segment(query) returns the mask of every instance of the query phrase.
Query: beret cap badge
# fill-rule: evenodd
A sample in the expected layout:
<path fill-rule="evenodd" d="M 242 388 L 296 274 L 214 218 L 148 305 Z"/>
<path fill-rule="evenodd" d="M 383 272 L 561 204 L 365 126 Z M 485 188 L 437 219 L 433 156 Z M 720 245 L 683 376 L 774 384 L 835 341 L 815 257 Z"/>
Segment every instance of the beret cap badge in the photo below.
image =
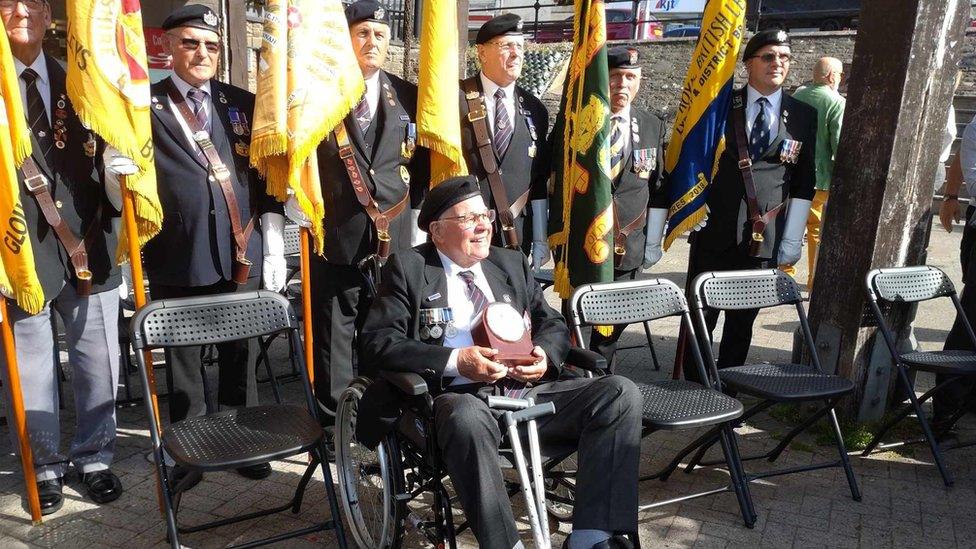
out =
<path fill-rule="evenodd" d="M 374 19 L 382 20 L 385 16 L 385 11 L 383 7 L 380 7 L 374 11 L 373 16 Z"/>
<path fill-rule="evenodd" d="M 204 14 L 203 18 L 205 23 L 212 26 L 217 26 L 218 22 L 219 22 L 218 17 L 211 11 L 209 11 Z"/>

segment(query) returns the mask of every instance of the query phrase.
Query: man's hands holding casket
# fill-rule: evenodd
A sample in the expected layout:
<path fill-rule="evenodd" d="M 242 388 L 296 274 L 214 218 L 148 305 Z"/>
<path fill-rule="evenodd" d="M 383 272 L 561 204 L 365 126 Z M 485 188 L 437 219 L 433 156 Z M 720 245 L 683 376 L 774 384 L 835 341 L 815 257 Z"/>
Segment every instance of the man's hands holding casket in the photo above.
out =
<path fill-rule="evenodd" d="M 508 367 L 492 359 L 498 354 L 497 350 L 479 346 L 471 346 L 460 349 L 457 356 L 457 370 L 460 375 L 473 381 L 489 383 L 493 383 L 507 376 L 523 382 L 532 382 L 541 378 L 545 373 L 548 367 L 547 357 L 541 347 L 535 345 L 532 354 L 539 360 L 533 364 Z"/>

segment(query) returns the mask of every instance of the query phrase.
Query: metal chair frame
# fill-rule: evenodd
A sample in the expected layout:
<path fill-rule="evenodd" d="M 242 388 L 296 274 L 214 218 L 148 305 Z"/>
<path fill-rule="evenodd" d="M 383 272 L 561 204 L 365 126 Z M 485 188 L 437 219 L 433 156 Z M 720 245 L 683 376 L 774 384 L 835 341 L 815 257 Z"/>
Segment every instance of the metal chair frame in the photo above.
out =
<path fill-rule="evenodd" d="M 929 371 L 924 368 L 905 363 L 897 347 L 896 338 L 885 320 L 879 302 L 893 303 L 917 303 L 945 297 L 949 298 L 964 326 L 974 349 L 976 349 L 976 335 L 961 305 L 952 282 L 944 272 L 937 268 L 929 266 L 872 269 L 865 277 L 865 287 L 869 304 L 892 359 L 892 364 L 896 371 L 899 384 L 904 390 L 908 402 L 881 426 L 862 454 L 862 458 L 868 456 L 876 449 L 886 449 L 914 443 L 927 443 L 946 487 L 953 486 L 954 479 L 945 462 L 943 451 L 974 445 L 976 440 L 943 445 L 936 437 L 931 425 L 922 408 L 923 404 L 946 388 L 963 379 L 976 376 L 976 352 L 972 353 L 971 362 L 974 367 L 969 374 L 952 375 L 919 397 L 915 394 L 914 377 L 908 374 L 913 370 Z M 914 411 L 923 432 L 923 438 L 881 445 L 884 435 Z M 944 426 L 942 431 L 948 431 L 966 412 L 968 403 L 963 403 Z"/>
<path fill-rule="evenodd" d="M 572 296 L 570 309 L 572 329 L 578 341 L 582 338 L 581 327 L 607 324 L 641 322 L 645 324 L 665 318 L 679 317 L 684 328 L 691 334 L 695 333 L 687 303 L 681 290 L 671 281 L 664 279 L 646 279 L 586 285 L 578 288 Z M 701 492 L 641 505 L 637 509 L 641 511 L 730 491 L 736 496 L 745 525 L 750 528 L 754 527 L 757 517 L 731 423 L 742 415 L 742 404 L 735 400 L 734 412 L 715 417 L 703 417 L 692 410 L 687 411 L 690 416 L 667 427 L 656 427 L 645 422 L 642 437 L 665 428 L 670 430 L 699 428 L 714 425 L 713 431 L 722 448 L 730 478 L 728 485 Z M 717 397 L 728 398 L 718 390 L 717 375 L 713 361 L 707 368 L 698 348 L 691 345 L 692 356 L 704 383 L 700 384 L 681 380 L 666 380 L 650 384 L 679 390 L 692 386 L 714 392 Z M 653 479 L 666 480 L 665 470 L 639 478 L 640 482 Z"/>
<path fill-rule="evenodd" d="M 286 218 L 283 234 L 284 246 L 284 253 L 286 261 L 286 282 L 280 293 L 290 298 L 288 283 L 300 270 L 300 235 L 301 227 Z M 256 374 L 262 363 L 266 365 L 269 378 L 255 378 L 258 383 L 270 382 L 273 394 L 277 402 L 281 402 L 279 380 L 292 381 L 299 379 L 302 373 L 299 369 L 292 368 L 289 373 L 282 375 L 275 375 L 271 365 L 269 352 L 271 345 L 278 334 L 270 336 L 258 338 L 259 355 L 255 364 Z M 289 339 L 289 350 L 292 354 L 296 352 Z M 304 321 L 297 309 L 299 323 Z"/>
<path fill-rule="evenodd" d="M 285 453 L 281 450 L 273 451 L 270 460 L 310 452 L 312 459 L 297 487 L 293 499 L 282 505 L 190 527 L 179 527 L 176 518 L 181 493 L 188 483 L 187 478 L 177 486 L 171 486 L 163 455 L 163 436 L 156 423 L 157 411 L 153 403 L 143 351 L 170 347 L 207 345 L 285 332 L 297 344 L 298 325 L 295 315 L 286 298 L 274 292 L 255 291 L 210 296 L 160 300 L 152 302 L 137 311 L 131 322 L 130 333 L 143 386 L 154 460 L 163 502 L 169 543 L 175 549 L 180 547 L 179 534 L 199 531 L 244 521 L 291 509 L 293 513 L 299 512 L 306 487 L 317 466 L 322 470 L 331 514 L 330 519 L 311 526 L 242 544 L 235 547 L 254 547 L 324 530 L 334 530 L 339 547 L 345 548 L 345 539 L 330 469 L 323 457 L 327 455 L 323 431 L 314 442 L 302 443 L 300 448 Z M 303 377 L 306 411 L 294 406 L 294 411 L 308 413 L 300 420 L 314 423 L 316 405 L 308 378 Z M 206 464 L 207 470 L 233 468 L 251 464 L 222 458 L 221 462 Z M 242 311 L 250 306 L 259 308 L 260 317 L 250 322 L 241 322 Z M 194 315 L 199 324 L 195 332 L 183 325 L 181 315 Z M 302 363 L 301 344 L 296 345 L 299 351 L 290 357 L 293 362 Z M 204 421 L 223 412 L 183 421 Z"/>
<path fill-rule="evenodd" d="M 689 345 L 693 349 L 699 346 L 716 377 L 713 381 L 722 383 L 722 372 L 728 372 L 732 369 L 718 370 L 712 350 L 712 342 L 706 337 L 708 333 L 704 313 L 706 308 L 725 310 L 746 309 L 764 309 L 779 306 L 794 306 L 798 317 L 802 336 L 809 350 L 814 373 L 824 377 L 830 375 L 823 371 L 803 305 L 803 299 L 799 288 L 790 276 L 778 270 L 744 270 L 740 271 L 712 272 L 701 273 L 694 281 L 692 288 L 692 306 L 698 331 L 697 345 Z M 743 462 L 760 459 L 775 462 L 795 437 L 826 416 L 833 432 L 839 456 L 839 460 L 808 465 L 784 468 L 758 473 L 745 473 L 748 482 L 770 477 L 835 467 L 844 469 L 853 500 L 861 501 L 861 494 L 853 472 L 835 411 L 836 404 L 847 393 L 831 398 L 825 398 L 820 408 L 786 434 L 777 446 L 763 454 L 742 457 Z M 662 473 L 665 479 L 680 466 L 680 461 L 693 452 L 698 451 L 685 467 L 685 473 L 691 473 L 697 466 L 715 464 L 703 460 L 705 453 L 715 441 L 715 428 L 699 437 L 681 451 Z M 734 303 L 718 303 L 710 297 L 709 286 L 716 281 L 738 283 L 739 294 Z M 739 421 L 743 422 L 782 401 L 754 394 L 762 399 L 743 414 Z M 772 286 L 765 291 L 751 291 L 743 285 L 763 279 Z M 815 401 L 820 398 L 790 399 L 789 404 Z"/>

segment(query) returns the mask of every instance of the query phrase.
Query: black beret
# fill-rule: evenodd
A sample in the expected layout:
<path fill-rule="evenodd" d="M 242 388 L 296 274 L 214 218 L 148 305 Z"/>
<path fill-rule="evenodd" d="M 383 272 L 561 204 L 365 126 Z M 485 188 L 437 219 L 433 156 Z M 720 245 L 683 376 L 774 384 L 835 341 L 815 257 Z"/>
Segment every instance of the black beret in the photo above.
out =
<path fill-rule="evenodd" d="M 219 17 L 207 6 L 198 4 L 188 4 L 174 11 L 166 18 L 162 24 L 162 30 L 169 30 L 182 27 L 192 27 L 212 31 L 221 35 L 220 21 Z"/>
<path fill-rule="evenodd" d="M 389 21 L 387 11 L 380 3 L 374 0 L 359 0 L 349 5 L 345 8 L 345 15 L 349 26 L 364 21 L 370 21 L 382 23 L 389 25 Z"/>
<path fill-rule="evenodd" d="M 476 178 L 469 176 L 462 176 L 446 179 L 428 192 L 420 211 L 418 218 L 418 228 L 428 232 L 430 224 L 438 219 L 441 214 L 456 204 L 463 201 L 476 196 L 481 196 L 480 188 Z"/>
<path fill-rule="evenodd" d="M 638 53 L 635 48 L 622 46 L 609 48 L 607 55 L 609 69 L 621 68 L 626 69 L 641 68 L 638 64 Z"/>
<path fill-rule="evenodd" d="M 751 37 L 746 46 L 744 52 L 743 59 L 746 60 L 752 57 L 758 50 L 767 45 L 790 46 L 789 36 L 785 31 L 776 29 L 767 29 L 756 33 Z"/>
<path fill-rule="evenodd" d="M 521 36 L 523 27 L 522 19 L 517 14 L 507 13 L 495 17 L 484 23 L 479 30 L 476 39 L 476 44 L 484 44 L 498 36 L 513 34 Z"/>

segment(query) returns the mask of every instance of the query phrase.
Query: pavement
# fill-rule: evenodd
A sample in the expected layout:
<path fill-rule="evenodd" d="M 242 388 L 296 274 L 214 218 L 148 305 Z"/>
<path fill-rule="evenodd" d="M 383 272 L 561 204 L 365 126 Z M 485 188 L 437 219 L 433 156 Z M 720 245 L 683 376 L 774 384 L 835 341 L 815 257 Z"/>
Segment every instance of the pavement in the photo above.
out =
<path fill-rule="evenodd" d="M 639 525 L 642 547 L 960 547 L 976 547 L 976 522 L 972 518 L 976 489 L 976 451 L 962 448 L 946 454 L 956 481 L 954 488 L 944 488 L 926 447 L 916 446 L 862 457 L 852 452 L 853 466 L 864 500 L 853 502 L 841 468 L 766 478 L 750 485 L 759 519 L 753 529 L 744 527 L 735 498 L 729 493 L 676 503 L 640 513 Z M 138 404 L 120 408 L 115 462 L 112 466 L 126 489 L 118 501 L 99 507 L 86 499 L 77 476 L 69 473 L 64 508 L 33 527 L 26 511 L 20 467 L 6 433 L 0 434 L 0 548 L 39 547 L 165 547 L 165 527 L 157 507 L 154 472 L 146 457 L 150 445 L 145 408 Z M 179 519 L 184 524 L 225 517 L 288 500 L 305 467 L 303 458 L 275 462 L 273 475 L 261 481 L 247 480 L 233 472 L 207 474 L 203 482 L 184 496 Z M 308 525 L 329 515 L 321 475 L 316 473 L 300 514 L 285 513 L 180 537 L 185 547 L 214 548 L 249 541 L 288 529 Z M 670 377 L 678 324 L 666 321 L 653 325 L 653 340 L 662 371 L 654 371 L 647 348 L 622 351 L 617 372 L 639 381 Z M 786 310 L 774 309 L 758 318 L 749 361 L 789 361 L 793 332 L 797 325 Z M 675 473 L 668 481 L 648 480 L 639 486 L 642 503 L 665 500 L 728 483 L 728 474 L 720 467 Z M 821 429 L 800 436 L 774 465 L 760 459 L 745 464 L 750 472 L 836 460 L 836 447 L 824 443 Z M 790 427 L 793 415 L 779 411 L 750 421 L 737 430 L 742 455 L 753 455 L 772 448 Z M 950 303 L 921 306 L 914 329 L 922 349 L 940 348 L 954 316 Z M 652 434 L 643 440 L 641 471 L 648 474 L 668 462 L 697 433 L 692 431 Z M 947 271 L 954 281 L 962 280 L 957 258 L 961 226 L 949 235 L 936 225 L 932 233 L 928 262 Z M 688 248 L 681 240 L 649 274 L 666 277 L 683 286 Z M 282 547 L 335 547 L 333 534 L 324 532 L 276 544 Z M 69 384 L 64 384 L 63 444 L 70 440 L 74 416 Z M 284 374 L 287 348 L 281 341 L 271 349 L 276 368 Z M 572 528 L 568 523 L 551 523 L 554 545 L 558 547 Z M 645 340 L 641 327 L 631 325 L 621 343 L 638 345 Z M 284 383 L 285 399 L 301 403 L 301 383 Z M 965 417 L 960 428 L 961 439 L 976 437 L 976 421 Z M 404 547 L 425 547 L 416 531 L 407 531 Z M 411 512 L 423 518 L 430 511 L 422 502 L 411 506 Z M 474 539 L 468 534 L 461 536 L 461 547 L 476 547 Z M 918 388 L 931 387 L 932 377 L 920 374 Z M 268 383 L 260 385 L 262 400 L 272 401 Z M 861 288 L 838 289 L 838 298 L 860 292 Z M 797 279 L 806 282 L 805 253 Z M 516 513 L 524 520 L 523 505 L 515 500 Z M 530 539 L 527 524 L 522 524 L 525 543 Z M 66 376 L 72 376 L 70 364 L 65 366 Z M 138 394 L 138 379 L 131 379 Z"/>

